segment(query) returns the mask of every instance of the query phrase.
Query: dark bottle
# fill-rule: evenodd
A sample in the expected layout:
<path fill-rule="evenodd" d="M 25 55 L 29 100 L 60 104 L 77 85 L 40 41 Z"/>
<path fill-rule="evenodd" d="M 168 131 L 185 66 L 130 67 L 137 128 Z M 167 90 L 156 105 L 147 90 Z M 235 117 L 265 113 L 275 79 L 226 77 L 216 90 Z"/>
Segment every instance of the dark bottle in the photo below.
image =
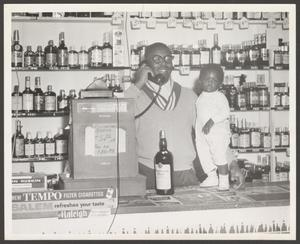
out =
<path fill-rule="evenodd" d="M 268 88 L 265 86 L 260 86 L 262 87 L 258 87 L 258 92 L 259 102 L 259 106 L 262 107 L 268 107 L 269 105 L 269 95 Z"/>
<path fill-rule="evenodd" d="M 200 60 L 201 66 L 203 66 L 207 64 L 209 64 L 210 60 L 210 50 L 206 45 L 206 40 L 204 40 L 201 42 L 200 51 Z"/>
<path fill-rule="evenodd" d="M 160 195 L 169 195 L 174 194 L 173 175 L 173 158 L 172 153 L 167 150 L 167 142 L 166 138 L 165 133 L 162 129 L 159 135 L 160 136 L 159 147 L 159 151 L 155 156 L 154 162 L 155 176 L 155 185 L 156 193 Z"/>
<path fill-rule="evenodd" d="M 280 147 L 281 145 L 281 135 L 280 128 L 275 128 L 275 135 L 274 146 L 276 147 Z"/>
<path fill-rule="evenodd" d="M 237 97 L 237 109 L 241 110 L 245 110 L 246 108 L 247 103 L 246 102 L 246 96 L 244 91 L 241 86 L 238 90 Z"/>
<path fill-rule="evenodd" d="M 231 109 L 237 109 L 238 105 L 237 104 L 237 95 L 238 93 L 236 87 L 232 84 L 231 83 L 229 90 L 229 105 Z"/>
<path fill-rule="evenodd" d="M 50 69 L 53 69 L 57 64 L 57 49 L 55 45 L 54 47 L 53 40 L 49 40 L 48 44 L 49 45 L 45 47 L 45 58 L 46 56 L 45 62 L 45 66 Z"/>
<path fill-rule="evenodd" d="M 252 42 L 250 41 L 246 41 L 245 44 L 244 48 L 245 56 L 244 68 L 246 69 L 250 69 L 251 67 L 250 51 L 250 45 L 248 45 Z"/>
<path fill-rule="evenodd" d="M 257 88 L 251 85 L 247 92 L 247 106 L 249 110 L 254 109 L 252 108 L 257 108 L 259 105 L 259 100 Z"/>
<path fill-rule="evenodd" d="M 237 45 L 237 49 L 238 49 L 236 54 L 238 62 L 238 65 L 241 70 L 245 65 L 246 57 L 246 52 L 243 46 L 244 45 Z"/>
<path fill-rule="evenodd" d="M 52 91 L 52 86 L 50 85 L 48 85 L 47 90 L 48 91 L 44 93 L 45 105 L 45 111 L 48 112 L 55 112 L 56 110 L 56 93 Z"/>
<path fill-rule="evenodd" d="M 34 111 L 36 112 L 40 112 L 44 111 L 45 105 L 44 95 L 43 92 L 41 88 L 41 84 L 40 77 L 35 77 L 35 82 L 34 99 Z"/>
<path fill-rule="evenodd" d="M 52 134 L 49 130 L 47 133 L 47 136 L 44 141 L 45 143 L 45 155 L 48 156 L 54 156 L 55 154 L 55 141 L 53 137 L 52 138 Z"/>
<path fill-rule="evenodd" d="M 16 123 L 16 132 L 13 136 L 12 138 L 13 152 L 13 157 L 20 158 L 20 157 L 24 157 L 24 136 L 21 131 L 22 125 L 20 120 L 17 120 Z"/>
<path fill-rule="evenodd" d="M 237 47 L 240 45 L 234 45 L 233 48 L 234 57 L 233 62 L 233 67 L 236 69 L 240 69 L 242 68 L 239 62 L 238 56 L 239 52 L 239 48 Z"/>
<path fill-rule="evenodd" d="M 225 65 L 227 69 L 233 69 L 234 67 L 233 63 L 235 55 L 233 49 L 232 51 L 232 46 L 233 45 L 229 44 L 225 54 L 226 59 L 226 63 Z"/>
<path fill-rule="evenodd" d="M 43 157 L 45 154 L 45 145 L 44 140 L 41 135 L 41 132 L 39 131 L 38 130 L 36 138 L 34 140 L 34 146 L 35 156 L 39 157 Z"/>
<path fill-rule="evenodd" d="M 77 98 L 75 89 L 71 89 L 69 92 L 69 96 L 67 98 L 68 103 L 67 101 L 68 104 L 68 111 L 71 111 L 72 101 L 72 100 Z"/>
<path fill-rule="evenodd" d="M 288 147 L 289 145 L 289 132 L 287 127 L 285 127 L 281 132 L 281 146 L 284 147 Z"/>
<path fill-rule="evenodd" d="M 274 50 L 274 59 L 273 64 L 275 68 L 280 68 L 278 69 L 282 68 L 282 55 L 281 50 L 282 42 L 282 38 L 278 39 L 278 46 L 279 46 L 278 48 Z"/>
<path fill-rule="evenodd" d="M 60 129 L 58 135 L 56 135 L 54 139 L 55 139 L 55 147 L 56 155 L 63 156 L 63 155 L 67 155 L 68 151 L 68 141 L 67 136 L 63 133 L 63 129 Z"/>
<path fill-rule="evenodd" d="M 15 30 L 13 36 L 13 42 L 11 47 L 12 57 L 11 56 L 12 60 L 11 66 L 14 67 L 22 67 L 23 61 L 23 49 L 22 45 L 19 44 L 19 31 L 17 30 Z"/>
<path fill-rule="evenodd" d="M 43 51 L 42 46 L 37 46 L 37 50 L 35 54 L 35 66 L 39 68 L 44 68 L 45 66 L 45 53 Z"/>
<path fill-rule="evenodd" d="M 238 120 L 236 120 L 236 124 L 233 124 L 231 131 L 231 139 L 230 144 L 231 148 L 238 148 L 239 146 L 239 131 Z"/>
<path fill-rule="evenodd" d="M 92 47 L 89 50 L 89 61 L 90 67 L 95 68 L 101 67 L 102 65 L 102 50 L 101 46 L 99 46 L 97 41 L 95 41 L 92 43 Z"/>
<path fill-rule="evenodd" d="M 139 53 L 137 47 L 137 45 L 131 45 L 130 61 L 131 67 L 133 70 L 137 70 L 139 66 L 140 62 L 139 57 Z"/>
<path fill-rule="evenodd" d="M 123 92 L 123 88 L 122 90 L 120 83 L 120 78 L 119 80 L 118 76 L 115 82 L 115 85 L 113 89 L 114 94 L 117 96 L 119 96 L 115 93 L 122 93 Z"/>
<path fill-rule="evenodd" d="M 60 68 L 64 68 L 68 66 L 68 49 L 65 44 L 64 39 L 64 32 L 60 32 L 62 33 L 59 33 L 59 46 L 57 50 L 57 66 Z"/>
<path fill-rule="evenodd" d="M 113 49 L 110 43 L 110 34 L 111 33 L 107 32 L 105 33 L 104 34 L 104 38 L 102 50 L 102 59 L 103 57 L 102 63 L 103 61 L 103 67 L 112 67 L 113 57 Z"/>
<path fill-rule="evenodd" d="M 25 90 L 23 91 L 22 100 L 23 111 L 27 113 L 32 112 L 33 112 L 34 106 L 34 93 L 30 88 L 30 78 L 31 77 L 27 76 L 25 78 Z"/>
<path fill-rule="evenodd" d="M 32 52 L 32 48 L 31 46 L 27 46 L 27 49 L 25 53 L 24 54 L 24 67 L 34 67 L 35 63 L 35 55 L 33 51 Z"/>
<path fill-rule="evenodd" d="M 22 94 L 19 90 L 19 86 L 17 85 L 15 85 L 14 88 L 14 90 L 12 94 L 12 112 L 18 112 L 22 110 Z"/>
<path fill-rule="evenodd" d="M 85 49 L 85 46 L 81 46 L 81 49 L 79 53 L 78 54 L 78 58 L 79 68 L 82 69 L 88 69 L 88 53 Z"/>
<path fill-rule="evenodd" d="M 262 68 L 268 67 L 269 65 L 269 51 L 266 46 L 266 33 L 263 33 L 261 36 L 261 41 L 260 52 L 261 64 Z"/>
<path fill-rule="evenodd" d="M 255 127 L 254 123 L 252 127 L 250 130 L 250 143 L 251 147 L 256 148 L 260 147 L 261 145 L 261 130 L 260 132 L 259 128 Z"/>
<path fill-rule="evenodd" d="M 265 127 L 262 134 L 261 135 L 261 144 L 263 148 L 271 148 L 271 134 L 268 127 Z"/>
<path fill-rule="evenodd" d="M 74 51 L 74 47 L 72 46 L 71 45 L 69 50 L 68 57 L 68 64 L 71 69 L 75 69 L 79 67 L 78 60 L 78 53 L 75 49 Z"/>
<path fill-rule="evenodd" d="M 35 153 L 34 152 L 34 142 L 31 135 L 31 132 L 27 132 L 26 135 L 26 139 L 24 141 L 25 157 L 28 158 L 34 157 Z"/>
<path fill-rule="evenodd" d="M 287 42 L 286 44 L 282 46 L 282 64 L 284 69 L 289 69 L 289 46 Z"/>
<path fill-rule="evenodd" d="M 216 32 L 214 35 L 214 45 L 211 49 L 211 63 L 216 64 L 220 64 L 221 62 L 221 49 L 218 45 L 218 35 Z"/>
<path fill-rule="evenodd" d="M 259 55 L 259 50 L 255 41 L 251 41 L 251 45 L 249 51 L 249 55 L 251 68 L 255 69 L 258 68 L 258 63 L 257 63 Z"/>
<path fill-rule="evenodd" d="M 227 66 L 226 57 L 226 53 L 229 47 L 229 45 L 222 45 L 221 50 L 221 66 L 225 67 L 226 68 L 227 68 L 226 64 Z"/>
<path fill-rule="evenodd" d="M 67 111 L 68 109 L 68 100 L 66 95 L 65 94 L 65 90 L 61 89 L 60 91 L 60 95 L 57 98 L 57 110 L 60 111 Z"/>
<path fill-rule="evenodd" d="M 34 173 L 35 171 L 35 169 L 34 162 L 30 162 L 30 173 Z"/>

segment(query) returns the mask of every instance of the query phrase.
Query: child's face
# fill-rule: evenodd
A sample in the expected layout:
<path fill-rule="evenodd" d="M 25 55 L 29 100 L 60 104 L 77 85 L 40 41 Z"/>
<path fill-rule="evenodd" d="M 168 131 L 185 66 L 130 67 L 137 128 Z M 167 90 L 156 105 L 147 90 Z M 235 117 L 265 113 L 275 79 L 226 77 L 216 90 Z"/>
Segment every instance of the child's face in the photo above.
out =
<path fill-rule="evenodd" d="M 209 72 L 204 78 L 201 82 L 202 88 L 205 92 L 213 92 L 217 90 L 220 86 L 222 82 L 222 81 L 219 80 L 219 78 L 215 72 Z"/>

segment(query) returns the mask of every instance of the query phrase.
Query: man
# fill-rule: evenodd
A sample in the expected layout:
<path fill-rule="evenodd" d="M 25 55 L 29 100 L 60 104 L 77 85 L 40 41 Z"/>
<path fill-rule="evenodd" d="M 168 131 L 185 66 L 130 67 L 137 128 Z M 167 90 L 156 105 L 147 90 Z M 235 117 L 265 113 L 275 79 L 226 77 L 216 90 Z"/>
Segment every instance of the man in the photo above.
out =
<path fill-rule="evenodd" d="M 193 166 L 193 162 L 196 158 L 196 152 L 192 134 L 195 121 L 195 102 L 197 97 L 192 90 L 182 87 L 171 78 L 171 73 L 173 68 L 171 51 L 164 43 L 155 43 L 146 47 L 145 56 L 145 62 L 136 73 L 135 80 L 135 84 L 130 86 L 125 92 L 125 96 L 135 98 L 136 104 L 136 115 L 143 114 L 136 119 L 136 136 L 137 150 L 139 165 L 139 172 L 147 177 L 146 184 L 147 189 L 155 187 L 154 164 L 154 157 L 159 149 L 159 131 L 164 130 L 166 134 L 168 149 L 173 154 L 174 172 L 174 186 L 198 185 L 199 183 Z M 155 83 L 155 79 L 149 78 L 148 72 L 154 77 L 160 76 L 161 87 Z M 156 96 L 154 104 L 150 107 L 149 106 Z"/>

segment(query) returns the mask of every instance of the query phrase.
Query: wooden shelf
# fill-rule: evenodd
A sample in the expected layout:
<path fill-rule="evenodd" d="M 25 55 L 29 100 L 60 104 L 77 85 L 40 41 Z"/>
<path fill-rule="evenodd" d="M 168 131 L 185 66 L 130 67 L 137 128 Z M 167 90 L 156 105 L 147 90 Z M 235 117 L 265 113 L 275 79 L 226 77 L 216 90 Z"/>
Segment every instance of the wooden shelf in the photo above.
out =
<path fill-rule="evenodd" d="M 231 148 L 231 150 L 234 150 L 238 152 L 239 153 L 267 153 L 271 152 L 271 148 L 244 148 L 246 149 L 242 148 Z"/>
<path fill-rule="evenodd" d="M 62 22 L 66 23 L 71 22 L 69 23 L 88 22 L 93 22 L 110 23 L 112 22 L 112 18 L 110 17 L 39 17 L 21 16 L 16 16 L 12 17 L 12 22 L 56 22 Z"/>
<path fill-rule="evenodd" d="M 54 112 L 42 112 L 38 113 L 38 112 L 27 113 L 21 112 L 17 113 L 13 112 L 12 115 L 13 118 L 20 117 L 25 118 L 42 117 L 59 117 L 68 116 L 69 114 L 69 113 L 62 111 L 58 111 Z"/>
<path fill-rule="evenodd" d="M 12 161 L 14 163 L 24 163 L 39 162 L 43 162 L 60 161 L 64 161 L 68 159 L 67 156 L 53 156 L 49 157 L 43 156 L 45 157 L 41 157 L 25 158 L 13 158 Z"/>
<path fill-rule="evenodd" d="M 272 107 L 271 110 L 278 111 L 289 111 L 289 107 L 285 107 L 281 106 L 279 107 Z"/>
<path fill-rule="evenodd" d="M 266 112 L 270 111 L 270 107 L 258 107 L 260 108 L 255 108 L 251 110 L 243 109 L 240 110 L 230 109 L 230 112 L 260 112 L 258 111 Z"/>
<path fill-rule="evenodd" d="M 51 69 L 47 69 L 29 68 L 12 68 L 12 71 L 19 72 L 72 72 L 89 71 L 102 71 L 117 70 L 121 70 L 130 69 L 132 68 L 128 67 L 122 66 L 124 67 L 101 67 L 97 68 L 79 69 L 68 69 L 70 68 L 62 69 L 57 69 L 59 68 Z"/>

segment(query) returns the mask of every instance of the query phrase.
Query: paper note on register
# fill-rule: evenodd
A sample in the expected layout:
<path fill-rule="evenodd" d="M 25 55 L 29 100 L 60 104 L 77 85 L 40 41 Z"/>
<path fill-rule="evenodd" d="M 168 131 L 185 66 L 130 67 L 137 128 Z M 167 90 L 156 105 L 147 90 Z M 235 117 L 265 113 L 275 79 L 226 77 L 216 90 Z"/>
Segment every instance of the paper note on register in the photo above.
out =
<path fill-rule="evenodd" d="M 91 127 L 86 127 L 85 130 L 85 155 L 88 155 L 95 156 L 95 129 Z"/>

